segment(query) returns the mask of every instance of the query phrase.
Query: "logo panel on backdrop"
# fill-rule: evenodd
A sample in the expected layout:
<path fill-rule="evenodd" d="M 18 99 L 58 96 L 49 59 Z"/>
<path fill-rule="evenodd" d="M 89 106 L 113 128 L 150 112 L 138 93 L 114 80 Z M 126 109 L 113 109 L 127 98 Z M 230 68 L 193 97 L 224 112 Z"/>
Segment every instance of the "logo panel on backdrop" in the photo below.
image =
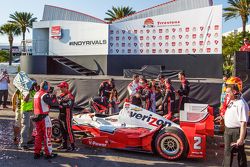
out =
<path fill-rule="evenodd" d="M 61 39 L 62 38 L 61 27 L 62 26 L 52 26 L 51 29 L 51 38 L 56 39 Z"/>

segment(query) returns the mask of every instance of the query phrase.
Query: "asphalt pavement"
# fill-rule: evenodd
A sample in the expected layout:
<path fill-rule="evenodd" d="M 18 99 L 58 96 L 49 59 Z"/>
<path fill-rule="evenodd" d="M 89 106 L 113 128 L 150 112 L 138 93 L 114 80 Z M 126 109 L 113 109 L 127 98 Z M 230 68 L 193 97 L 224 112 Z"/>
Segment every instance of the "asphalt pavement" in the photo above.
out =
<path fill-rule="evenodd" d="M 32 147 L 29 151 L 23 151 L 19 149 L 14 145 L 12 141 L 13 135 L 12 128 L 14 121 L 14 114 L 11 109 L 0 109 L 0 167 L 55 167 L 59 166 L 66 167 L 110 167 L 133 167 L 137 166 L 139 167 L 143 166 L 166 167 L 174 167 L 211 166 L 209 167 L 221 166 L 223 158 L 223 147 L 221 147 L 222 138 L 217 136 L 213 138 L 209 138 L 207 141 L 207 159 L 187 159 L 179 161 L 168 161 L 162 158 L 158 155 L 151 154 L 125 151 L 112 149 L 97 148 L 85 146 L 81 143 L 80 138 L 76 139 L 77 150 L 72 152 L 58 152 L 55 150 L 56 154 L 57 152 L 59 156 L 51 160 L 46 160 L 43 158 L 37 160 L 33 159 L 33 151 Z M 250 130 L 248 127 L 248 136 L 246 144 L 246 150 L 248 161 L 249 166 L 250 164 Z M 57 117 L 57 112 L 52 112 L 50 117 Z M 55 142 L 54 149 L 57 145 Z"/>

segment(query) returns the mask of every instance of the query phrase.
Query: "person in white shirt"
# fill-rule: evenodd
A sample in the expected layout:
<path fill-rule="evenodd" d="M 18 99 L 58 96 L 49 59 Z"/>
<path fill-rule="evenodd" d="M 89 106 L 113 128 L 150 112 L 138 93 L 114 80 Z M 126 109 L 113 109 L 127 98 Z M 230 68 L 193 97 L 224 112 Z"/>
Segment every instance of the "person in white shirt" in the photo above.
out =
<path fill-rule="evenodd" d="M 135 75 L 137 74 L 133 75 L 133 80 L 127 87 L 127 88 L 129 92 L 129 96 L 134 96 L 136 93 L 137 89 L 139 85 L 139 75 Z"/>
<path fill-rule="evenodd" d="M 9 76 L 6 69 L 2 70 L 1 69 L 0 82 L 0 105 L 4 104 L 3 105 L 3 108 L 7 108 L 8 91 L 8 84 L 10 83 Z"/>
<path fill-rule="evenodd" d="M 223 166 L 226 167 L 232 166 L 234 152 L 238 152 L 238 166 L 241 167 L 247 167 L 247 161 L 244 146 L 247 129 L 248 115 L 249 111 L 249 107 L 248 105 L 241 95 L 242 86 L 242 82 L 240 78 L 236 77 L 232 77 L 227 80 L 226 85 L 226 94 L 230 97 L 230 101 L 228 105 L 227 106 L 226 111 L 224 117 L 225 124 L 224 141 L 225 145 L 224 152 L 224 157 Z"/>

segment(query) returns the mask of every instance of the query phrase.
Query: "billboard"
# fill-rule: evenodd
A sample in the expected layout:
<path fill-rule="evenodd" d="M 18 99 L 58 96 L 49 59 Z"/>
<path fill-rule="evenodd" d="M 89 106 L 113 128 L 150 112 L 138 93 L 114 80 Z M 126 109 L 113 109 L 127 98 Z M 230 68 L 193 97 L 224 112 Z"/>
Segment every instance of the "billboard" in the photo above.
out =
<path fill-rule="evenodd" d="M 109 54 L 113 55 L 130 54 L 136 55 L 151 54 L 200 54 L 222 54 L 222 5 L 196 9 L 174 13 L 156 16 L 153 17 L 112 24 L 109 28 Z"/>
<path fill-rule="evenodd" d="M 51 38 L 49 38 L 49 55 L 72 56 L 83 55 L 104 55 L 108 54 L 108 24 L 96 23 L 87 22 L 69 21 L 63 21 L 60 20 L 56 21 L 45 21 L 48 25 L 49 23 Z M 54 37 L 58 37 L 56 41 Z M 58 39 L 59 35 L 61 37 Z"/>

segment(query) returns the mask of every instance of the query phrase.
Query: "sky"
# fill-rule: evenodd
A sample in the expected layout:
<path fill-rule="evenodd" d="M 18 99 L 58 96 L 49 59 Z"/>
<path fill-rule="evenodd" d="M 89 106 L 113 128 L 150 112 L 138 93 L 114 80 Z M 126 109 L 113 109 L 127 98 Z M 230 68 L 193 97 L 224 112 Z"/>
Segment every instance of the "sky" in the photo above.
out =
<path fill-rule="evenodd" d="M 85 13 L 96 17 L 102 19 L 106 18 L 105 12 L 113 6 L 128 6 L 132 7 L 135 11 L 139 11 L 159 4 L 169 1 L 170 0 L 20 0 L 2 0 L 0 7 L 0 26 L 6 23 L 9 19 L 9 15 L 16 11 L 21 12 L 30 12 L 34 14 L 34 16 L 38 18 L 38 21 L 42 19 L 43 9 L 45 4 L 50 5 L 61 7 Z M 241 21 L 238 17 L 238 19 L 233 19 L 226 22 L 223 21 L 223 33 L 241 27 Z M 223 8 L 228 6 L 227 1 L 229 0 L 213 0 L 215 6 L 216 5 L 222 4 Z M 7 37 L 0 34 L 0 44 L 4 44 L 8 43 Z M 16 45 L 20 45 L 21 37 L 22 36 L 15 37 L 14 42 Z M 32 39 L 32 33 L 27 33 L 26 39 Z"/>

